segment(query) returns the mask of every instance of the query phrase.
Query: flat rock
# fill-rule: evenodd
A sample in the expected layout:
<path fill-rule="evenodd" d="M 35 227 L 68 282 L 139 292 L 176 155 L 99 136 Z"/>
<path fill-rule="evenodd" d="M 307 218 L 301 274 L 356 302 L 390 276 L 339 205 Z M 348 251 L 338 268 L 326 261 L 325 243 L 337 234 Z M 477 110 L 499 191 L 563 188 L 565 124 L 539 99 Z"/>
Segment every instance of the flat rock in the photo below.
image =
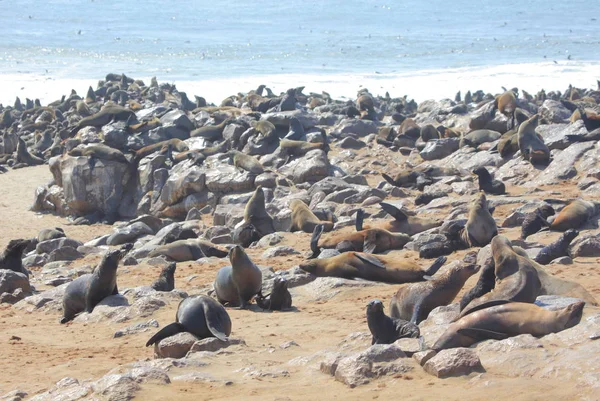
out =
<path fill-rule="evenodd" d="M 226 341 L 221 340 L 214 337 L 211 337 L 200 340 L 197 340 L 191 347 L 189 351 L 190 353 L 201 352 L 215 352 L 221 349 L 227 348 L 233 345 L 240 345 L 244 346 L 247 344 L 241 339 L 228 337 Z"/>
<path fill-rule="evenodd" d="M 474 372 L 483 372 L 484 370 L 479 358 L 473 350 L 466 348 L 454 348 L 440 351 L 423 365 L 424 370 L 428 373 L 439 378 L 443 378 L 467 375 Z"/>

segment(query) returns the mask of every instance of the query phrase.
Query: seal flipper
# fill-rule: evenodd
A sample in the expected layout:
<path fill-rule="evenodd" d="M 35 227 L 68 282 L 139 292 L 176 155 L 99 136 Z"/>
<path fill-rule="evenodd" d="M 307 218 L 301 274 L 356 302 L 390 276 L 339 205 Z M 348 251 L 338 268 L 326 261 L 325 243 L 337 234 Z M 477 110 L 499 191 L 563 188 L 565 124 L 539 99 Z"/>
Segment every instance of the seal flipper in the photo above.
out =
<path fill-rule="evenodd" d="M 228 337 L 225 333 L 225 328 L 226 324 L 221 313 L 211 313 L 209 305 L 204 304 L 204 312 L 205 322 L 208 329 L 215 337 L 222 341 L 226 341 Z"/>
<path fill-rule="evenodd" d="M 117 284 L 115 284 L 115 286 L 111 295 L 118 295 L 119 293 Z"/>
<path fill-rule="evenodd" d="M 478 341 L 482 341 L 490 339 L 499 340 L 503 340 L 509 338 L 509 335 L 506 334 L 483 329 L 475 328 L 465 328 L 457 330 L 457 332 L 462 335 L 472 338 Z"/>
<path fill-rule="evenodd" d="M 322 224 L 318 224 L 315 228 L 312 235 L 310 243 L 310 245 L 312 253 L 309 257 L 309 259 L 313 259 L 319 256 L 320 252 L 320 250 L 318 246 L 318 243 L 322 234 L 324 230 L 324 225 Z"/>
<path fill-rule="evenodd" d="M 356 220 L 355 225 L 356 231 L 361 231 L 363 230 L 364 216 L 364 210 L 361 208 L 357 210 L 356 216 Z"/>
<path fill-rule="evenodd" d="M 436 259 L 433 263 L 424 273 L 424 277 L 427 276 L 433 276 L 446 262 L 448 257 L 442 256 Z"/>
<path fill-rule="evenodd" d="M 370 231 L 369 230 L 365 236 L 365 237 L 363 245 L 363 252 L 368 254 L 375 253 L 375 251 L 377 247 L 377 243 L 376 232 L 371 230 Z"/>
<path fill-rule="evenodd" d="M 179 323 L 175 322 L 168 325 L 164 327 L 147 341 L 146 346 L 147 347 L 154 344 L 159 342 L 163 339 L 185 331 L 184 326 Z"/>
<path fill-rule="evenodd" d="M 509 303 L 513 302 L 512 301 L 506 300 L 492 300 L 473 307 L 473 308 L 466 310 L 466 312 L 463 312 L 461 318 L 466 316 L 467 315 L 483 309 L 489 308 L 495 306 L 503 305 Z"/>
<path fill-rule="evenodd" d="M 367 254 L 356 252 L 354 254 L 357 258 L 365 263 L 367 263 L 378 268 L 386 269 L 386 267 L 380 260 L 375 257 Z"/>
<path fill-rule="evenodd" d="M 398 186 L 395 180 L 388 175 L 384 173 L 381 173 L 382 177 L 390 184 L 394 186 Z"/>
<path fill-rule="evenodd" d="M 422 299 L 414 305 L 413 312 L 410 322 L 416 325 L 418 325 L 422 319 L 420 319 L 423 303 L 423 299 Z"/>
<path fill-rule="evenodd" d="M 400 221 L 406 221 L 408 217 L 402 210 L 390 204 L 385 202 L 382 202 L 378 205 L 386 212 L 392 216 L 395 220 Z"/>

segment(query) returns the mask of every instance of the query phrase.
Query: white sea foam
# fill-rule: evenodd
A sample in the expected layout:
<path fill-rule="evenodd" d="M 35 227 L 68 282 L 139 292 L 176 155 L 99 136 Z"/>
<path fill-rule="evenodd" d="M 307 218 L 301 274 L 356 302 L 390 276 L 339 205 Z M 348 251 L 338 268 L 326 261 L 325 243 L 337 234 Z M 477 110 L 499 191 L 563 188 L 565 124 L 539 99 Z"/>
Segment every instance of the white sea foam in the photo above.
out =
<path fill-rule="evenodd" d="M 557 63 L 552 62 L 502 65 L 498 66 L 432 70 L 424 70 L 391 74 L 349 74 L 327 75 L 285 74 L 262 75 L 209 79 L 170 81 L 164 76 L 158 76 L 159 83 L 166 81 L 176 84 L 178 89 L 192 95 L 204 96 L 209 102 L 219 103 L 225 97 L 255 88 L 261 84 L 266 84 L 277 94 L 292 86 L 306 86 L 305 93 L 326 91 L 335 98 L 354 98 L 359 89 L 368 88 L 374 95 L 383 95 L 387 90 L 392 97 L 407 95 L 419 102 L 428 99 L 452 98 L 459 89 L 463 93 L 480 89 L 486 92 L 499 93 L 502 86 L 507 88 L 516 87 L 534 93 L 543 88 L 547 91 L 556 90 L 564 91 L 570 85 L 585 88 L 596 88 L 596 80 L 600 78 L 600 62 L 565 61 Z M 98 80 L 104 77 L 105 72 L 99 72 L 97 79 L 71 78 L 54 78 L 48 75 L 10 74 L 0 76 L 0 103 L 7 105 L 12 104 L 16 96 L 23 98 L 39 98 L 43 104 L 59 99 L 63 95 L 69 95 L 71 88 L 84 95 L 90 85 L 95 88 Z M 149 82 L 150 77 L 136 77 Z"/>

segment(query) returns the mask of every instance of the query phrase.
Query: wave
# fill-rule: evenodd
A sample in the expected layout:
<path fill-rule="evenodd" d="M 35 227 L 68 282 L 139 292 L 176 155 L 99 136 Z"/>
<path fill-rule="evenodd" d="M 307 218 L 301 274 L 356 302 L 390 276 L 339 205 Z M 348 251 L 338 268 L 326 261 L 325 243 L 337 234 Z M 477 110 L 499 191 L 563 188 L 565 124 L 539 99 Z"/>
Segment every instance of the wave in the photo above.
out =
<path fill-rule="evenodd" d="M 158 76 L 158 81 L 174 83 L 178 89 L 186 92 L 191 99 L 193 95 L 203 96 L 207 101 L 219 104 L 225 97 L 254 89 L 261 84 L 265 84 L 276 93 L 283 92 L 290 87 L 305 86 L 304 93 L 327 91 L 334 98 L 355 98 L 357 91 L 366 87 L 373 95 L 384 95 L 387 91 L 392 97 L 407 96 L 419 102 L 430 99 L 454 98 L 455 93 L 460 90 L 463 94 L 468 90 L 474 91 L 480 89 L 486 92 L 497 93 L 501 92 L 503 86 L 507 88 L 517 87 L 535 93 L 543 88 L 547 91 L 565 90 L 570 85 L 585 88 L 596 88 L 600 73 L 600 62 L 565 61 L 559 62 L 550 61 L 541 63 L 506 64 L 497 66 L 473 67 L 411 71 L 389 74 L 370 73 L 332 74 L 270 74 L 208 79 L 170 80 L 164 76 Z M 26 74 L 0 74 L 0 85 L 3 89 L 0 95 L 0 103 L 11 106 L 17 96 L 24 98 L 39 98 L 43 104 L 59 99 L 63 95 L 68 95 L 72 89 L 83 95 L 89 86 L 96 87 L 98 79 L 102 79 L 107 72 L 100 72 L 97 79 L 53 77 L 49 75 Z M 138 77 L 133 77 L 149 82 L 150 76 Z"/>

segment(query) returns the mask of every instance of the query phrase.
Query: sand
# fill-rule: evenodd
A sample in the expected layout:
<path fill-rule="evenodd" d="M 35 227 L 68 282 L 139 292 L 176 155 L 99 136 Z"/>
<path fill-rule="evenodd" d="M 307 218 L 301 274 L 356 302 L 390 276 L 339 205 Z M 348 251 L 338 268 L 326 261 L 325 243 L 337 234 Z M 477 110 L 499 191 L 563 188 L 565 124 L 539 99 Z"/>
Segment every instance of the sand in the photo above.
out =
<path fill-rule="evenodd" d="M 232 336 L 243 339 L 248 346 L 231 348 L 232 352 L 208 359 L 209 365 L 197 370 L 210 375 L 219 381 L 189 383 L 174 381 L 168 385 L 144 385 L 135 398 L 141 400 L 334 400 L 375 399 L 432 400 L 478 400 L 496 397 L 514 400 L 569 400 L 595 396 L 592 388 L 579 388 L 575 380 L 565 381 L 552 379 L 510 378 L 506 372 L 492 370 L 485 373 L 442 380 L 429 376 L 421 368 L 402 375 L 382 377 L 352 390 L 311 365 L 301 366 L 287 363 L 295 358 L 309 357 L 330 347 L 336 347 L 351 333 L 368 331 L 365 315 L 365 305 L 373 298 L 381 299 L 386 306 L 399 285 L 379 285 L 373 287 L 346 289 L 331 299 L 317 302 L 295 302 L 296 312 L 261 313 L 228 309 L 233 325 Z M 3 348 L 0 363 L 0 395 L 16 389 L 24 390 L 31 395 L 45 391 L 66 376 L 80 380 L 97 379 L 117 366 L 154 357 L 152 348 L 145 348 L 144 344 L 154 331 L 114 339 L 113 335 L 118 329 L 154 318 L 163 326 L 173 321 L 178 304 L 172 303 L 147 318 L 142 318 L 120 324 L 110 323 L 74 323 L 59 325 L 59 313 L 46 314 L 39 312 L 29 314 L 6 305 L 0 305 L 0 342 Z M 0 187 L 3 191 L 0 201 L 0 247 L 4 247 L 10 239 L 35 236 L 40 229 L 51 227 L 63 227 L 69 237 L 84 241 L 111 231 L 109 226 L 69 226 L 67 220 L 50 215 L 39 215 L 28 210 L 36 187 L 51 179 L 47 165 L 17 170 L 0 175 Z M 571 266 L 548 265 L 547 270 L 556 276 L 573 280 L 581 284 L 600 300 L 600 273 L 597 258 L 581 258 Z M 224 260 L 214 264 L 178 263 L 175 286 L 190 293 L 198 293 L 210 285 L 218 269 L 228 263 Z M 309 234 L 287 235 L 284 244 L 296 247 L 304 254 L 263 260 L 259 257 L 264 249 L 250 249 L 249 254 L 257 264 L 283 270 L 297 265 L 308 251 Z M 120 289 L 151 283 L 158 276 L 159 268 L 145 265 L 120 268 L 118 277 Z M 573 184 L 552 188 L 561 192 L 561 197 L 576 196 L 579 190 Z M 515 205 L 499 206 L 494 215 L 500 223 Z M 536 240 L 547 243 L 557 239 L 558 233 L 536 234 Z M 501 229 L 501 233 L 515 240 L 519 234 L 519 228 Z M 98 255 L 77 261 L 76 265 L 94 265 L 98 260 Z M 280 345 L 292 340 L 298 345 L 283 349 Z M 406 257 L 418 261 L 417 253 L 406 251 Z M 470 279 L 465 286 L 467 290 L 476 282 L 477 276 Z M 248 376 L 247 371 L 262 371 L 262 376 Z M 450 260 L 462 258 L 464 251 L 451 255 Z M 179 370 L 170 372 L 171 377 L 188 372 Z M 509 186 L 508 193 L 523 192 Z M 440 210 L 437 215 L 442 218 L 448 210 Z M 584 317 L 595 309 L 586 307 Z M 220 380 L 230 380 L 234 384 L 226 385 Z M 431 261 L 418 262 L 426 266 Z"/>

